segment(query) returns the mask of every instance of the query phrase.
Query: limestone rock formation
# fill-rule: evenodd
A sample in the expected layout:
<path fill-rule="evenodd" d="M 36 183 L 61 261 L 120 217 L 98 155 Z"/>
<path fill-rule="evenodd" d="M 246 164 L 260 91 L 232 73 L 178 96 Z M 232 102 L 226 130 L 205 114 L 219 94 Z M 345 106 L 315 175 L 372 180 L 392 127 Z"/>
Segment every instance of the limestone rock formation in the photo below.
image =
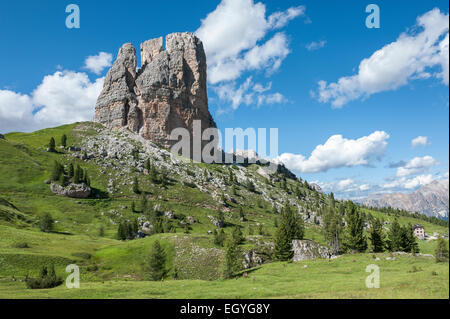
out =
<path fill-rule="evenodd" d="M 332 253 L 330 249 L 315 242 L 311 240 L 292 240 L 292 248 L 294 252 L 293 260 L 294 262 L 299 261 L 317 258 L 333 258 L 335 257 Z"/>
<path fill-rule="evenodd" d="M 120 49 L 116 60 L 106 76 L 103 90 L 97 101 L 94 121 L 102 124 L 109 128 L 120 128 L 124 127 L 165 148 L 169 148 L 177 142 L 170 140 L 170 134 L 174 128 L 184 128 L 189 130 L 192 142 L 193 120 L 200 120 L 202 129 L 215 128 L 216 124 L 209 112 L 206 82 L 206 58 L 202 42 L 194 35 L 190 33 L 173 33 L 166 36 L 166 51 L 163 47 L 163 38 L 148 40 L 140 45 L 142 67 L 137 69 L 136 49 L 130 43 L 124 44 Z"/>
<path fill-rule="evenodd" d="M 88 198 L 91 194 L 92 191 L 90 187 L 83 183 L 84 184 L 75 184 L 71 183 L 67 185 L 62 186 L 58 184 L 54 183 L 53 182 L 50 186 L 50 190 L 55 194 L 62 196 L 66 196 L 72 198 Z"/>

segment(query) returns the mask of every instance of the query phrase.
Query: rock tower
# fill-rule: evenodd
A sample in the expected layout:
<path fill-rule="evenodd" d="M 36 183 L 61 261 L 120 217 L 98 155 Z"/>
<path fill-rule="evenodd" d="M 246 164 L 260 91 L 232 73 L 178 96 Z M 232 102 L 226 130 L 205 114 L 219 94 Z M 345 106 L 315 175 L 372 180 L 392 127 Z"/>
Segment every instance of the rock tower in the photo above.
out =
<path fill-rule="evenodd" d="M 177 141 L 170 141 L 170 132 L 176 128 L 185 128 L 192 133 L 194 120 L 200 120 L 202 129 L 217 128 L 208 108 L 206 68 L 207 70 L 206 57 L 201 40 L 191 33 L 173 33 L 166 36 L 166 50 L 163 46 L 163 38 L 152 39 L 140 44 L 142 68 L 137 69 L 136 49 L 129 43 L 123 45 L 120 49 L 116 60 L 106 76 L 103 89 L 97 101 L 94 121 L 102 124 L 109 128 L 118 128 L 125 127 L 164 148 L 169 148 Z"/>

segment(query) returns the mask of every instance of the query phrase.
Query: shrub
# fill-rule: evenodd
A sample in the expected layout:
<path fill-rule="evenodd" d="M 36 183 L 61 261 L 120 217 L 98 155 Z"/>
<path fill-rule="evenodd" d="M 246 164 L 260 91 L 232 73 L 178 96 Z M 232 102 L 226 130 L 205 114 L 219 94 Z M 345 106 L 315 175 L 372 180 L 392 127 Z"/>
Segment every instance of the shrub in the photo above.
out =
<path fill-rule="evenodd" d="M 14 248 L 18 248 L 23 249 L 30 248 L 30 245 L 29 247 L 28 243 L 25 242 L 22 242 L 14 244 Z"/>
<path fill-rule="evenodd" d="M 62 284 L 63 280 L 59 277 L 56 276 L 55 270 L 53 264 L 48 271 L 47 266 L 45 266 L 41 269 L 40 276 L 37 278 L 29 278 L 27 274 L 25 281 L 28 289 L 44 289 L 53 288 L 58 286 Z"/>
<path fill-rule="evenodd" d="M 45 213 L 41 220 L 40 225 L 40 227 L 41 231 L 46 232 L 51 232 L 53 229 L 54 221 L 52 217 L 49 213 Z"/>

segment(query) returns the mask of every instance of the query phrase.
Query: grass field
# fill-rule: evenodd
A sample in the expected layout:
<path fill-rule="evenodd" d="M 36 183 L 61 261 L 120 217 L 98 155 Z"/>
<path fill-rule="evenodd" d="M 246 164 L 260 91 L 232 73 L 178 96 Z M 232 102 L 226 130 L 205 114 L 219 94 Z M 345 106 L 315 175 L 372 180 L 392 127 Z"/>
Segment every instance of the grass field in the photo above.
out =
<path fill-rule="evenodd" d="M 270 263 L 249 273 L 247 278 L 239 277 L 238 279 L 209 281 L 193 280 L 172 280 L 160 282 L 126 280 L 95 281 L 85 281 L 81 278 L 80 289 L 68 289 L 64 285 L 54 289 L 29 291 L 23 283 L 4 279 L 0 283 L 0 298 L 148 298 L 178 299 L 187 298 L 198 298 L 202 299 L 221 298 L 406 298 L 449 298 L 449 282 L 448 263 L 435 263 L 433 259 L 428 257 L 396 256 L 394 260 L 386 260 L 387 254 L 375 254 L 381 259 L 377 262 L 370 253 L 369 254 L 348 255 L 332 260 L 321 259 L 295 263 Z M 366 267 L 371 264 L 379 265 L 380 272 L 380 288 L 366 288 L 365 281 L 367 276 Z"/>

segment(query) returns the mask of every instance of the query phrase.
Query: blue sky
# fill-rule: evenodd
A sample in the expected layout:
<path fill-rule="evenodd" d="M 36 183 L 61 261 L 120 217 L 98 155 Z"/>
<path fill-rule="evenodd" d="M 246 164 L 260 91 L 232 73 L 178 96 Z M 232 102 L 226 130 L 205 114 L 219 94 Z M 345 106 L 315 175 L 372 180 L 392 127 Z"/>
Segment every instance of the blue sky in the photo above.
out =
<path fill-rule="evenodd" d="M 318 183 L 327 191 L 333 191 L 341 197 L 359 197 L 374 192 L 412 191 L 435 179 L 448 178 L 449 128 L 448 61 L 448 18 L 448 1 L 276 1 L 272 0 L 170 1 L 74 1 L 80 8 L 80 29 L 69 29 L 65 27 L 67 1 L 42 1 L 0 2 L 0 132 L 27 131 L 91 118 L 107 67 L 123 43 L 132 42 L 136 48 L 145 40 L 175 32 L 194 31 L 204 42 L 208 57 L 208 67 L 210 109 L 219 127 L 266 128 L 275 127 L 279 129 L 279 159 L 300 176 Z M 380 9 L 380 29 L 366 28 L 366 5 L 376 3 Z M 86 68 L 86 59 L 90 56 L 97 57 Z"/>

